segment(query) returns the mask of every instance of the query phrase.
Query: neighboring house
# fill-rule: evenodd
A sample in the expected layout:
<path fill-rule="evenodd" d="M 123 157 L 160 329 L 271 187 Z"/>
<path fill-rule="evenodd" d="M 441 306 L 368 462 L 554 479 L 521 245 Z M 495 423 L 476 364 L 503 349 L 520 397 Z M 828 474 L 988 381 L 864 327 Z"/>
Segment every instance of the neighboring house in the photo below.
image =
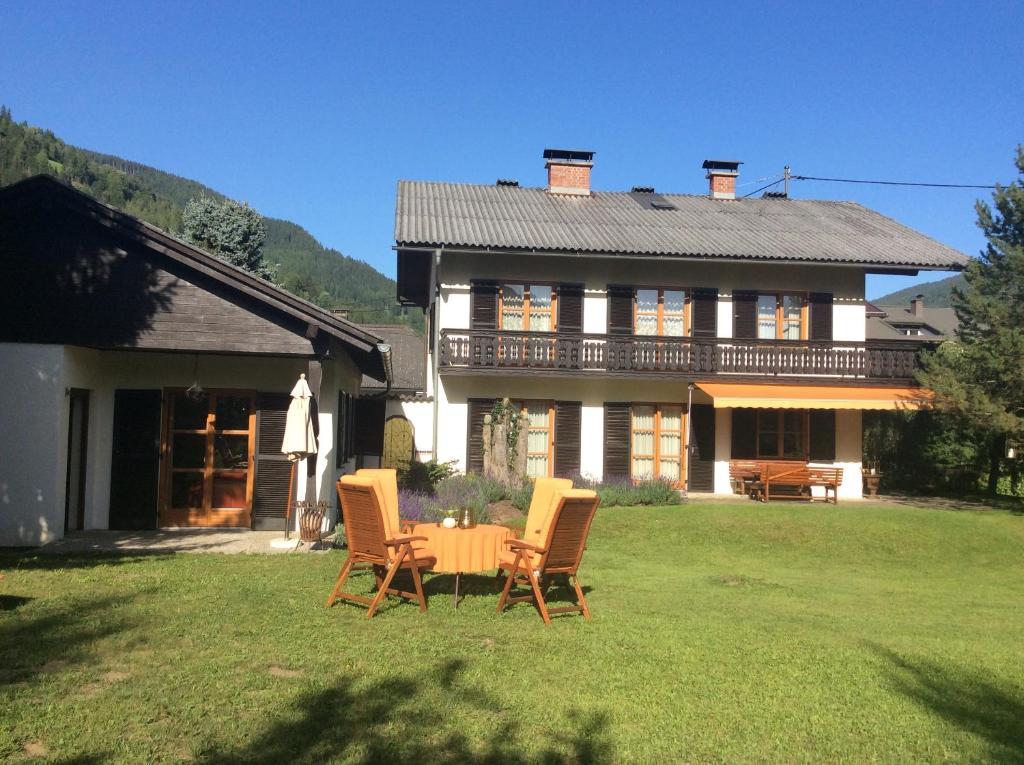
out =
<path fill-rule="evenodd" d="M 426 350 L 425 337 L 406 325 L 381 325 L 359 324 L 361 328 L 383 339 L 390 347 L 393 361 L 392 382 L 390 386 L 368 375 L 363 377 L 359 398 L 355 403 L 355 439 L 353 452 L 358 467 L 379 467 L 384 453 L 385 425 L 390 438 L 397 433 L 412 434 L 408 457 L 423 461 L 431 458 L 432 399 L 426 395 Z"/>
<path fill-rule="evenodd" d="M 547 150 L 547 188 L 525 188 L 510 180 L 487 185 L 400 181 L 397 195 L 396 240 L 399 299 L 428 310 L 427 393 L 433 397 L 432 454 L 474 472 L 482 468 L 482 423 L 494 400 L 505 396 L 520 403 L 529 420 L 528 471 L 534 475 L 583 473 L 595 477 L 661 477 L 693 491 L 730 492 L 729 463 L 732 458 L 798 459 L 846 467 L 840 497 L 861 496 L 862 409 L 914 407 L 919 395 L 912 387 L 917 351 L 905 342 L 865 339 L 865 274 L 962 269 L 966 256 L 857 203 L 735 197 L 738 162 L 705 161 L 710 188 L 707 196 L 664 194 L 644 186 L 622 193 L 591 191 L 592 153 Z"/>
<path fill-rule="evenodd" d="M 5 374 L 0 390 L 0 545 L 38 544 L 60 537 L 69 529 L 138 529 L 162 527 L 219 526 L 283 529 L 292 465 L 280 451 L 289 391 L 303 372 L 318 398 L 319 454 L 300 471 L 292 491 L 306 497 L 307 481 L 315 481 L 316 496 L 334 506 L 333 485 L 339 471 L 351 466 L 353 401 L 364 375 L 385 379 L 389 360 L 375 335 L 51 178 L 39 176 L 0 189 L 0 363 Z"/>
<path fill-rule="evenodd" d="M 911 302 L 909 308 L 904 306 L 866 304 L 866 338 L 871 339 L 898 339 L 922 342 L 937 342 L 954 337 L 959 322 L 955 311 L 952 307 L 926 308 L 923 295 L 917 295 Z"/>

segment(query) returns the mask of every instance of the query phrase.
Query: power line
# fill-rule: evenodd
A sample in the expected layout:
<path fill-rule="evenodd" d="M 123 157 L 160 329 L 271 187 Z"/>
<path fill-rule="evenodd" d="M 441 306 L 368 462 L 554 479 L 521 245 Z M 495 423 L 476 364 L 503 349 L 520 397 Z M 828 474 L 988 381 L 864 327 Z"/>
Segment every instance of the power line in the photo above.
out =
<path fill-rule="evenodd" d="M 749 197 L 754 195 L 769 188 L 778 184 L 785 180 L 784 178 L 780 178 L 770 183 L 747 194 L 743 195 L 743 198 Z"/>
<path fill-rule="evenodd" d="M 791 175 L 791 179 L 797 180 L 835 182 L 864 184 L 923 187 L 950 188 L 995 189 L 996 185 L 941 183 L 911 182 L 855 179 L 833 178 L 796 175 Z"/>

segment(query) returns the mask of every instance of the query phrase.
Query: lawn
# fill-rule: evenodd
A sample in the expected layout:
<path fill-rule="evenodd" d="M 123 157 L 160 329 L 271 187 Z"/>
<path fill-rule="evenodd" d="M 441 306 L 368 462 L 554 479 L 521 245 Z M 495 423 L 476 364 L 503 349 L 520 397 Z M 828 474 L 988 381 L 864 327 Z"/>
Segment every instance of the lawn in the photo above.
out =
<path fill-rule="evenodd" d="M 1001 511 L 963 512 L 847 503 L 837 507 L 740 504 L 599 510 L 581 572 L 594 619 L 566 616 L 547 628 L 528 604 L 498 616 L 492 579 L 470 578 L 468 599 L 454 612 L 446 575 L 428 579 L 429 612 L 395 602 L 367 622 L 364 610 L 341 604 L 326 612 L 322 604 L 344 555 L 79 557 L 0 554 L 0 759 L 46 759 L 65 763 L 124 762 L 569 762 L 1024 761 L 1024 518 Z"/>

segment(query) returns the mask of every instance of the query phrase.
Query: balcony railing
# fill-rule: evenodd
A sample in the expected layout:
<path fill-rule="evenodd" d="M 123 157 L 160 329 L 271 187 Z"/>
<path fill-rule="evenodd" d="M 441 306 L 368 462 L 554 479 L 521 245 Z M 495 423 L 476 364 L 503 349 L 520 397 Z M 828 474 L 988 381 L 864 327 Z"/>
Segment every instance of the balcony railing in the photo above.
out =
<path fill-rule="evenodd" d="M 910 379 L 917 368 L 918 343 L 902 341 L 874 341 L 856 342 L 834 341 L 746 340 L 728 338 L 689 338 L 486 330 L 447 330 L 441 331 L 439 363 L 443 370 L 535 370 L 553 373 L 573 371 L 700 376 L 713 375 L 801 377 L 812 376 L 864 379 Z"/>

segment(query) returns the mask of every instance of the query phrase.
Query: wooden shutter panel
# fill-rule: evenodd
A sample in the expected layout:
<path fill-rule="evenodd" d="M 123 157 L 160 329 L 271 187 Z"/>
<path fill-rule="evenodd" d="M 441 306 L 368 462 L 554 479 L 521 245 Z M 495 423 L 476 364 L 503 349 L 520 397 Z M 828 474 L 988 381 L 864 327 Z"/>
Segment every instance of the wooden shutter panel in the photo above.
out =
<path fill-rule="evenodd" d="M 692 304 L 692 336 L 697 337 L 717 337 L 717 311 L 718 289 L 697 289 L 693 291 Z"/>
<path fill-rule="evenodd" d="M 483 474 L 483 429 L 484 417 L 493 409 L 494 401 L 490 399 L 468 399 L 468 408 L 466 466 L 467 472 Z"/>
<path fill-rule="evenodd" d="M 604 481 L 613 480 L 617 478 L 628 478 L 630 474 L 630 403 L 604 403 Z"/>
<path fill-rule="evenodd" d="M 253 528 L 259 530 L 284 530 L 286 514 L 290 500 L 289 492 L 292 464 L 281 451 L 285 427 L 286 415 L 290 400 L 288 394 L 274 394 L 260 393 L 257 398 L 257 427 L 252 519 Z"/>
<path fill-rule="evenodd" d="M 732 409 L 731 459 L 755 459 L 757 455 L 756 432 L 756 426 L 757 409 Z"/>
<path fill-rule="evenodd" d="M 581 402 L 564 402 L 560 401 L 555 403 L 554 475 L 559 476 L 572 477 L 580 474 L 581 464 Z"/>
<path fill-rule="evenodd" d="M 557 295 L 558 309 L 557 330 L 563 332 L 582 333 L 583 303 L 583 286 L 572 284 L 559 285 Z"/>
<path fill-rule="evenodd" d="M 757 339 L 757 293 L 746 291 L 733 291 L 733 337 L 739 339 Z"/>
<path fill-rule="evenodd" d="M 712 405 L 693 405 L 690 411 L 690 433 L 691 437 L 688 482 L 688 489 L 697 492 L 714 492 L 715 430 L 715 411 Z"/>
<path fill-rule="evenodd" d="M 474 281 L 471 285 L 471 329 L 492 330 L 497 329 L 497 305 L 498 285 L 494 282 Z"/>
<path fill-rule="evenodd" d="M 836 425 L 835 410 L 811 410 L 809 418 L 809 457 L 811 461 L 834 461 L 836 452 L 835 443 L 835 431 Z"/>
<path fill-rule="evenodd" d="M 809 300 L 809 332 L 808 336 L 810 340 L 833 340 L 833 295 L 829 293 L 810 293 Z"/>
<path fill-rule="evenodd" d="M 617 335 L 630 335 L 634 334 L 633 316 L 634 288 L 629 286 L 615 285 L 609 285 L 607 289 L 608 301 L 608 334 Z"/>

